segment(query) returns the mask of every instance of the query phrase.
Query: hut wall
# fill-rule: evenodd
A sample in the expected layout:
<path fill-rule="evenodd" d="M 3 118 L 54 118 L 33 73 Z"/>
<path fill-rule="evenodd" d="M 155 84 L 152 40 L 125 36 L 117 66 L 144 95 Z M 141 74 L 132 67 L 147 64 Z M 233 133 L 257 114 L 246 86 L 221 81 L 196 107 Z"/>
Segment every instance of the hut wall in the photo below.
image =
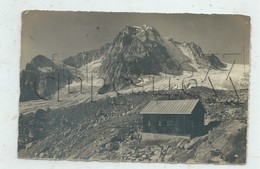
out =
<path fill-rule="evenodd" d="M 184 134 L 188 134 L 190 133 L 191 123 L 191 116 L 189 115 L 182 115 L 184 114 L 178 115 L 175 114 L 171 115 L 153 115 L 145 114 L 147 115 L 143 115 L 143 130 L 144 132 L 159 133 L 167 133 Z"/>
<path fill-rule="evenodd" d="M 192 123 L 191 121 L 192 127 L 191 134 L 195 136 L 201 135 L 202 134 L 206 132 L 204 124 L 204 115 L 206 112 L 202 104 L 200 103 L 201 104 L 197 104 L 192 113 Z"/>

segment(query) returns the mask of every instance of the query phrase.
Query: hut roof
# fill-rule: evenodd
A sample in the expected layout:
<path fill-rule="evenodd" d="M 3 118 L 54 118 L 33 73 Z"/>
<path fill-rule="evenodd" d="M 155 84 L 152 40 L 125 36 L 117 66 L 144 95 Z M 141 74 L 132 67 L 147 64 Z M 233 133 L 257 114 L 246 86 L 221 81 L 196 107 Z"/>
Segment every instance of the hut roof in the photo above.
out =
<path fill-rule="evenodd" d="M 140 113 L 141 114 L 191 114 L 196 105 L 200 102 L 199 99 L 194 99 L 190 100 L 166 100 L 150 101 L 146 106 Z"/>

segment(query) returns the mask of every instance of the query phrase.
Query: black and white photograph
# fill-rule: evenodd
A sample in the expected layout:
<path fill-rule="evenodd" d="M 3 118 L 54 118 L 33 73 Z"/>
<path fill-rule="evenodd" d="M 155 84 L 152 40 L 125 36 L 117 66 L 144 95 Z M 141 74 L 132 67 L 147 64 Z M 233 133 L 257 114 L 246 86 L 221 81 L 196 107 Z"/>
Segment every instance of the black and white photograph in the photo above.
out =
<path fill-rule="evenodd" d="M 250 63 L 250 37 L 251 21 L 250 17 L 245 15 L 211 14 L 191 14 L 116 12 L 86 12 L 27 10 L 22 13 L 21 41 L 19 110 L 17 154 L 19 159 L 62 160 L 77 161 L 84 161 L 148 163 L 223 164 L 247 164 L 247 142 Z"/>

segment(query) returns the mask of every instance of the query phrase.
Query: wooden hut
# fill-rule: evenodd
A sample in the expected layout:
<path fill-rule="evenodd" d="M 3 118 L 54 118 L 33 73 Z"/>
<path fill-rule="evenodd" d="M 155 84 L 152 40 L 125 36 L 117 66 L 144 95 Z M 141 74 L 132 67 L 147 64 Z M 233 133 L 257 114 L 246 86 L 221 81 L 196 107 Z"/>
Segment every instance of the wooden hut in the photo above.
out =
<path fill-rule="evenodd" d="M 204 131 L 204 115 L 206 111 L 203 106 L 199 99 L 194 99 L 192 100 L 166 100 L 150 101 L 146 106 L 140 113 L 143 117 L 143 131 L 150 133 L 165 133 L 170 134 L 191 135 L 195 135 Z"/>

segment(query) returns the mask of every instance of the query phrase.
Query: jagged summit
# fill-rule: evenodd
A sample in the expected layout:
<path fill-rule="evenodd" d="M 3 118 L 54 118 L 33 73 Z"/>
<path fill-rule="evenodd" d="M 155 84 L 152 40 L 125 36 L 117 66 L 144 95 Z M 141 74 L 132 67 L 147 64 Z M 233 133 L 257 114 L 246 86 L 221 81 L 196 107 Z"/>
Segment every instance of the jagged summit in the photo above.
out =
<path fill-rule="evenodd" d="M 145 25 L 141 26 L 143 27 L 133 26 L 127 26 L 120 32 L 119 33 L 115 39 L 115 40 L 119 38 L 124 38 L 129 40 L 131 38 L 136 38 L 140 40 L 140 41 L 145 43 L 146 42 L 150 40 L 151 41 L 156 41 L 161 42 L 163 41 L 161 37 L 160 36 L 159 32 L 153 27 L 149 27 Z"/>

